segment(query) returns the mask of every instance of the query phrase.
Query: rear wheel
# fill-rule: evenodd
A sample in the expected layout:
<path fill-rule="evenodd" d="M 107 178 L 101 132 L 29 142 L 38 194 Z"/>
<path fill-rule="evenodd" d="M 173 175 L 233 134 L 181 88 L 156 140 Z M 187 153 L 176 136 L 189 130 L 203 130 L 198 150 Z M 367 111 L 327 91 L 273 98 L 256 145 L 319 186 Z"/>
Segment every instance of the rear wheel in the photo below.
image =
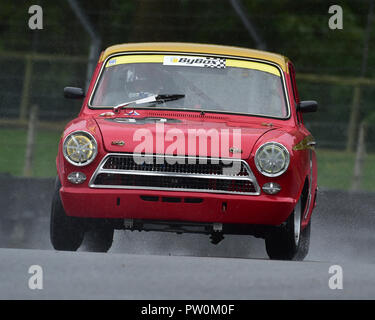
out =
<path fill-rule="evenodd" d="M 50 224 L 50 237 L 52 245 L 56 250 L 69 251 L 75 251 L 79 248 L 82 243 L 84 236 L 84 230 L 83 221 L 79 218 L 67 216 L 63 207 L 60 196 L 60 192 L 61 184 L 57 176 L 55 184 L 55 189 L 53 198 L 52 202 Z"/>
<path fill-rule="evenodd" d="M 311 223 L 309 222 L 307 226 L 301 231 L 301 222 L 303 217 L 305 206 L 303 202 L 303 197 L 302 195 L 294 210 L 284 225 L 279 228 L 266 237 L 265 241 L 267 253 L 270 259 L 283 260 L 297 260 L 302 261 L 308 253 L 310 240 Z"/>

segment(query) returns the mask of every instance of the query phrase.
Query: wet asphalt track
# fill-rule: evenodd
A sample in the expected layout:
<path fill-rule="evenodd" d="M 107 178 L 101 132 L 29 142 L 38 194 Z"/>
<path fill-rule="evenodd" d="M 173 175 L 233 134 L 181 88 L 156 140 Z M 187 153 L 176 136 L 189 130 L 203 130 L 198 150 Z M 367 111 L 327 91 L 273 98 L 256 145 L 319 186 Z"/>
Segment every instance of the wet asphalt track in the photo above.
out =
<path fill-rule="evenodd" d="M 207 236 L 128 232 L 117 231 L 112 249 L 106 254 L 79 251 L 74 253 L 54 252 L 48 242 L 48 215 L 31 227 L 34 238 L 28 242 L 27 250 L 16 248 L 0 249 L 0 299 L 266 299 L 375 299 L 375 194 L 351 194 L 342 192 L 320 191 L 318 203 L 312 222 L 312 234 L 310 252 L 304 262 L 267 261 L 263 241 L 252 237 L 230 236 L 217 246 L 211 245 Z M 29 290 L 28 285 L 28 267 L 35 264 L 42 266 L 44 273 L 44 290 Z M 343 290 L 332 290 L 328 288 L 329 266 L 339 264 L 343 269 Z"/>

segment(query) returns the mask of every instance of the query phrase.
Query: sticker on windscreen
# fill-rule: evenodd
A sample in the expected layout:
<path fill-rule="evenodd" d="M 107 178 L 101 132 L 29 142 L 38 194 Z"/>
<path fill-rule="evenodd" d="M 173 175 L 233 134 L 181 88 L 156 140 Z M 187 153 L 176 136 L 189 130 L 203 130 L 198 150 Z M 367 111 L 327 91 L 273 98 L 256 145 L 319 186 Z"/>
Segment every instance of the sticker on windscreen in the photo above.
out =
<path fill-rule="evenodd" d="M 217 68 L 222 69 L 226 67 L 226 59 L 220 58 L 203 57 L 185 56 L 164 56 L 163 65 L 178 66 L 188 66 L 208 68 Z"/>
<path fill-rule="evenodd" d="M 107 66 L 115 65 L 117 60 L 114 58 L 110 60 L 109 59 Z"/>

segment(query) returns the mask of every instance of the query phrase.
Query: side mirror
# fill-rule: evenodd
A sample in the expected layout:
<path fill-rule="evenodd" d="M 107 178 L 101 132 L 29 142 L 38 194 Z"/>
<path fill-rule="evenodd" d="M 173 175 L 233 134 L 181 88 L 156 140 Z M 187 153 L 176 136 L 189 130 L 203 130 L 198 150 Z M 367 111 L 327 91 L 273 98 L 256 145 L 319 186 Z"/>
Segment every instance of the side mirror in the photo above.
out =
<path fill-rule="evenodd" d="M 304 113 L 316 112 L 318 108 L 318 103 L 315 101 L 301 101 L 297 106 L 297 111 Z"/>
<path fill-rule="evenodd" d="M 64 90 L 64 97 L 70 99 L 81 99 L 85 97 L 85 94 L 82 88 L 72 87 L 65 87 Z"/>

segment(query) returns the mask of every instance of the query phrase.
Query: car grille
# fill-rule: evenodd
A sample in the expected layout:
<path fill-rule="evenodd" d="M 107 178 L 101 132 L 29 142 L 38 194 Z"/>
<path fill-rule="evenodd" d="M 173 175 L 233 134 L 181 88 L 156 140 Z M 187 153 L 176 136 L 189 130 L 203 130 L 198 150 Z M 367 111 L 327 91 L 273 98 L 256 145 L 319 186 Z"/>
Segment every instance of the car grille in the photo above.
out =
<path fill-rule="evenodd" d="M 110 154 L 104 158 L 90 181 L 90 187 L 97 188 L 113 188 L 136 189 L 163 190 L 184 191 L 247 194 L 259 194 L 259 188 L 254 176 L 246 162 L 240 159 L 231 159 L 230 163 L 226 159 L 202 157 L 150 155 L 114 154 Z"/>

